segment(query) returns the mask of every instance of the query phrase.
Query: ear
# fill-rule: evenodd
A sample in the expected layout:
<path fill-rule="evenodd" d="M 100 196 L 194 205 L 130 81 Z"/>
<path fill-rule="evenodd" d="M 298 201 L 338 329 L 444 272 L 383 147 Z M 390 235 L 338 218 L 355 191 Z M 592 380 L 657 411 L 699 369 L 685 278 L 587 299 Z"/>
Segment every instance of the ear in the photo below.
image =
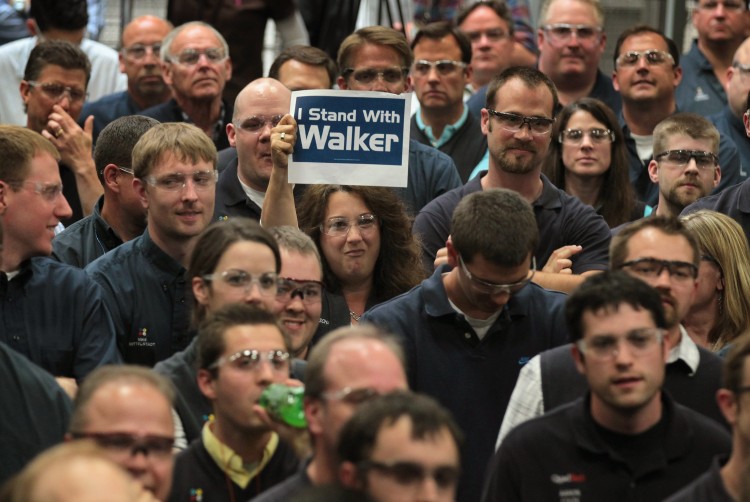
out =
<path fill-rule="evenodd" d="M 716 187 L 720 183 L 721 177 L 721 170 L 720 166 L 717 165 L 716 169 L 715 170 L 713 182 L 713 186 Z"/>
<path fill-rule="evenodd" d="M 607 36 L 605 31 L 603 29 L 600 35 L 600 44 L 599 49 L 600 55 L 604 54 L 606 47 Z"/>
<path fill-rule="evenodd" d="M 28 104 L 29 96 L 30 91 L 31 87 L 26 80 L 22 80 L 19 86 L 19 90 L 22 98 L 22 100 L 25 105 Z"/>
<path fill-rule="evenodd" d="M 232 68 L 233 70 L 231 59 L 227 57 L 224 64 L 225 64 L 226 80 L 227 81 L 231 80 L 232 74 Z"/>
<path fill-rule="evenodd" d="M 204 306 L 208 304 L 210 293 L 208 289 L 208 284 L 200 277 L 193 277 L 192 282 L 192 289 L 194 297 L 198 303 Z"/>
<path fill-rule="evenodd" d="M 120 193 L 120 187 L 118 181 L 119 176 L 120 172 L 117 166 L 113 164 L 108 164 L 103 170 L 103 179 L 104 183 L 111 192 Z"/>
<path fill-rule="evenodd" d="M 716 391 L 716 400 L 719 408 L 722 414 L 730 425 L 736 424 L 738 411 L 737 409 L 738 405 L 735 394 L 727 389 L 722 388 Z"/>
<path fill-rule="evenodd" d="M 352 462 L 344 461 L 339 466 L 339 482 L 343 487 L 353 489 L 358 489 L 362 488 L 362 483 L 359 478 L 356 466 Z"/>
<path fill-rule="evenodd" d="M 10 191 L 10 187 L 4 182 L 0 181 L 0 217 L 4 214 L 7 209 L 8 203 L 7 198 Z"/>
<path fill-rule="evenodd" d="M 345 78 L 341 76 L 338 76 L 336 81 L 338 85 L 339 88 L 343 90 L 347 90 L 348 89 Z"/>
<path fill-rule="evenodd" d="M 537 30 L 537 47 L 539 48 L 540 52 L 544 42 L 544 32 L 541 28 Z"/>
<path fill-rule="evenodd" d="M 619 85 L 617 71 L 613 71 L 612 74 L 612 84 L 615 91 L 620 92 L 620 87 Z"/>
<path fill-rule="evenodd" d="M 674 74 L 674 78 L 673 83 L 675 88 L 678 86 L 682 79 L 682 69 L 679 65 L 673 69 Z"/>
<path fill-rule="evenodd" d="M 226 132 L 229 142 L 230 146 L 236 148 L 236 129 L 233 123 L 231 121 L 227 123 L 226 128 Z"/>
<path fill-rule="evenodd" d="M 471 79 L 473 74 L 473 67 L 469 63 L 464 70 L 465 74 L 465 79 L 466 77 L 467 82 L 472 80 Z"/>
<path fill-rule="evenodd" d="M 449 236 L 446 242 L 446 246 L 448 263 L 452 268 L 456 268 L 459 264 L 458 258 L 459 254 L 452 243 L 451 237 Z"/>
<path fill-rule="evenodd" d="M 142 206 L 147 210 L 149 206 L 148 201 L 148 196 L 146 188 L 146 183 L 139 178 L 134 178 L 132 182 L 134 190 L 141 202 Z"/>
<path fill-rule="evenodd" d="M 747 111 L 743 114 L 742 118 L 746 133 L 746 136 L 750 137 L 750 116 L 749 118 L 748 113 Z"/>
<path fill-rule="evenodd" d="M 491 125 L 489 113 L 485 107 L 483 107 L 480 112 L 481 114 L 480 121 L 480 125 L 482 133 L 486 136 L 493 130 Z"/>
<path fill-rule="evenodd" d="M 585 375 L 586 370 L 585 361 L 584 357 L 575 343 L 571 344 L 571 355 L 573 358 L 577 369 L 580 374 Z"/>
<path fill-rule="evenodd" d="M 658 171 L 658 165 L 657 161 L 653 160 L 651 160 L 647 168 L 648 170 L 649 176 L 652 182 L 658 184 L 659 180 Z"/>
<path fill-rule="evenodd" d="M 212 401 L 216 399 L 215 385 L 215 381 L 211 374 L 212 373 L 205 369 L 199 369 L 196 377 L 199 388 L 202 394 L 208 399 Z"/>
<path fill-rule="evenodd" d="M 325 426 L 322 416 L 324 412 L 323 407 L 323 401 L 315 398 L 309 398 L 305 397 L 303 403 L 305 416 L 308 424 L 308 429 L 312 436 L 319 436 L 323 433 Z"/>
<path fill-rule="evenodd" d="M 168 62 L 162 62 L 162 76 L 165 83 L 169 86 L 173 86 L 172 69 L 172 64 Z"/>
<path fill-rule="evenodd" d="M 124 62 L 124 58 L 122 54 L 123 53 L 118 52 L 119 70 L 122 73 L 126 73 L 126 70 Z"/>
<path fill-rule="evenodd" d="M 412 75 L 407 75 L 405 79 L 405 87 L 404 92 L 412 92 L 413 90 L 413 82 L 411 76 Z"/>
<path fill-rule="evenodd" d="M 30 18 L 25 21 L 26 26 L 28 30 L 31 34 L 33 36 L 39 35 L 39 31 L 36 23 L 34 19 Z"/>

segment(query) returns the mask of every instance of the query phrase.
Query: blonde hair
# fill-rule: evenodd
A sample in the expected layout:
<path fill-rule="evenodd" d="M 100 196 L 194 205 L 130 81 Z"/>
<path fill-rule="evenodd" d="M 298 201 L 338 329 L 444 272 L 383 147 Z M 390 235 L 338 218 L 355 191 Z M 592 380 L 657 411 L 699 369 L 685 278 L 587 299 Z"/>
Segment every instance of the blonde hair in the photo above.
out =
<path fill-rule="evenodd" d="M 732 218 L 723 214 L 707 210 L 701 210 L 682 217 L 683 223 L 698 241 L 701 253 L 715 259 L 721 269 L 724 291 L 719 304 L 720 311 L 715 324 L 709 333 L 708 340 L 712 345 L 713 350 L 718 350 L 734 340 L 750 328 L 750 248 L 742 227 Z"/>

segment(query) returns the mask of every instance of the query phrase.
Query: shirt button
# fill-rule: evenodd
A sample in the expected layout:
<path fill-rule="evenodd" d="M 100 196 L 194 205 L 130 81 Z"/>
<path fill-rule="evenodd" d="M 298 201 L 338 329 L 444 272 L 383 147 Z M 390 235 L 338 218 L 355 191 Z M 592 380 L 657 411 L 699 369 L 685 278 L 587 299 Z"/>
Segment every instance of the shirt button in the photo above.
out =
<path fill-rule="evenodd" d="M 464 334 L 464 335 L 466 339 L 470 339 L 471 338 L 471 334 L 467 332 L 467 333 Z"/>
<path fill-rule="evenodd" d="M 20 337 L 16 335 L 14 335 L 13 338 L 14 341 L 20 341 Z"/>

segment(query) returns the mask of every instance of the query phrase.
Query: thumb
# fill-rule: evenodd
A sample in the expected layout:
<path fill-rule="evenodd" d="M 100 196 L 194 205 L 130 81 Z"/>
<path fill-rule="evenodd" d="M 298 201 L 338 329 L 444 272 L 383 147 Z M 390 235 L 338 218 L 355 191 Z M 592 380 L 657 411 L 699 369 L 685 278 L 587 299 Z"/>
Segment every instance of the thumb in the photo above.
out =
<path fill-rule="evenodd" d="M 94 121 L 94 117 L 93 115 L 89 115 L 86 119 L 84 125 L 84 131 L 89 137 L 93 137 Z"/>

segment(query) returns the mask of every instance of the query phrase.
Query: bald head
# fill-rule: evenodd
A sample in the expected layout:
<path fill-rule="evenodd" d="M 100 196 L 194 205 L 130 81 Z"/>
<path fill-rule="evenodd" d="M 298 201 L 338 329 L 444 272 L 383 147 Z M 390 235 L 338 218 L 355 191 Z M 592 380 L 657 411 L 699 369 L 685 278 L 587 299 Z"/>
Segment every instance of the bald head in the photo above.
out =
<path fill-rule="evenodd" d="M 746 38 L 735 52 L 733 60 L 733 66 L 728 69 L 728 80 L 726 86 L 728 104 L 733 114 L 740 119 L 745 110 L 747 96 L 750 89 L 750 38 Z"/>
<path fill-rule="evenodd" d="M 253 115 L 275 115 L 288 113 L 291 100 L 291 91 L 278 80 L 270 78 L 259 78 L 248 84 L 238 95 L 235 101 L 233 120 L 237 121 Z M 278 107 L 283 107 L 283 111 L 279 112 Z"/>

